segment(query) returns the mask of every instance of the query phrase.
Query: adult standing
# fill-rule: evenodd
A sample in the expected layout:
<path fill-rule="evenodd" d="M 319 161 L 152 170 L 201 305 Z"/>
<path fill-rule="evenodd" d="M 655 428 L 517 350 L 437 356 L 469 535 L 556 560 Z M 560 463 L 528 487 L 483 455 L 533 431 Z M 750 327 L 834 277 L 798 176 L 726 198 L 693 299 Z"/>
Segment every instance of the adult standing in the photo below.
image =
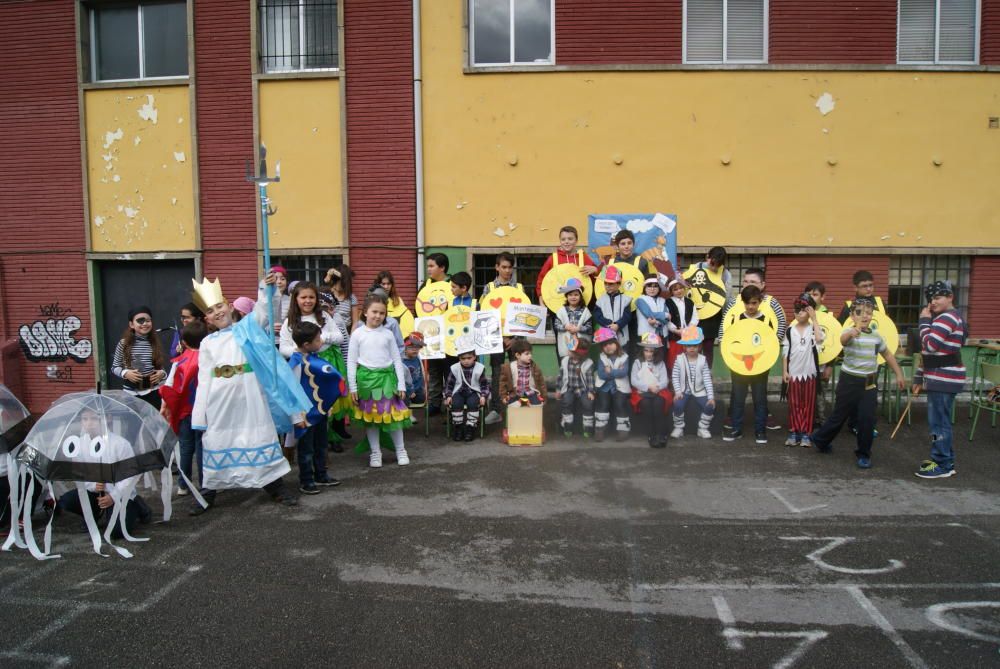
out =
<path fill-rule="evenodd" d="M 167 376 L 165 369 L 167 359 L 161 343 L 154 330 L 151 308 L 141 305 L 132 308 L 128 313 L 128 325 L 116 347 L 113 358 L 111 372 L 116 376 L 122 379 L 125 392 L 137 396 L 158 409 L 161 404 L 158 389 Z"/>

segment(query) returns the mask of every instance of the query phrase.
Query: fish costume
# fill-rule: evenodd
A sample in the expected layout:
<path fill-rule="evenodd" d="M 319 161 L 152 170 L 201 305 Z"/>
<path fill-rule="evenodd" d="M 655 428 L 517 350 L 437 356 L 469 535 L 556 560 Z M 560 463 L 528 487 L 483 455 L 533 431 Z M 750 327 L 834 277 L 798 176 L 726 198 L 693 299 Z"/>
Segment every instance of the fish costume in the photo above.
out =
<path fill-rule="evenodd" d="M 344 378 L 331 363 L 319 354 L 304 354 L 296 350 L 287 362 L 294 375 L 298 376 L 300 385 L 303 391 L 310 400 L 311 407 L 306 414 L 306 422 L 311 426 L 323 423 L 338 400 L 347 395 Z M 306 428 L 295 427 L 295 436 L 298 440 L 306 433 Z"/>

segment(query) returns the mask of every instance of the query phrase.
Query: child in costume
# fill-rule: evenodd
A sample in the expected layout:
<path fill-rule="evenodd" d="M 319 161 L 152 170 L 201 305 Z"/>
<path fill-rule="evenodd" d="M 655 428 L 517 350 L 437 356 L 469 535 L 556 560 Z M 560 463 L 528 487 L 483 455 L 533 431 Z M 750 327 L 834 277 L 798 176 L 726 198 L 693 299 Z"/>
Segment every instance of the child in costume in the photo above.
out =
<path fill-rule="evenodd" d="M 675 278 L 670 280 L 667 286 L 669 297 L 666 301 L 668 319 L 666 325 L 668 336 L 667 363 L 668 369 L 672 371 L 676 358 L 683 353 L 683 348 L 679 343 L 680 335 L 685 329 L 699 324 L 699 318 L 693 301 L 686 296 L 687 288 L 679 279 Z"/>
<path fill-rule="evenodd" d="M 966 371 L 961 356 L 961 350 L 967 336 L 967 325 L 954 305 L 954 290 L 950 281 L 936 281 L 926 287 L 925 294 L 928 304 L 920 313 L 919 332 L 921 347 L 921 366 L 915 375 L 913 393 L 919 391 L 921 387 L 926 391 L 928 406 L 928 421 L 931 439 L 931 459 L 923 462 L 916 475 L 921 478 L 946 478 L 955 474 L 951 416 L 956 394 L 962 391 L 965 383 Z"/>
<path fill-rule="evenodd" d="M 204 315 L 197 306 L 189 302 L 182 306 L 180 310 L 179 317 L 180 328 L 174 328 L 174 333 L 169 353 L 169 355 L 175 357 L 181 355 L 184 349 L 181 339 L 181 331 L 183 327 L 196 320 L 204 324 Z"/>
<path fill-rule="evenodd" d="M 622 347 L 627 347 L 629 340 L 629 324 L 631 317 L 631 298 L 620 292 L 621 272 L 617 267 L 610 265 L 603 270 L 603 278 L 605 286 L 605 293 L 596 301 L 594 319 L 600 327 L 606 327 L 614 331 Z"/>
<path fill-rule="evenodd" d="M 274 325 L 275 335 L 275 343 L 280 345 L 280 334 L 282 325 L 287 317 L 291 302 L 289 282 L 287 276 L 287 271 L 282 265 L 275 265 L 270 268 L 270 272 L 276 274 L 275 293 L 272 299 L 272 321 Z"/>
<path fill-rule="evenodd" d="M 851 316 L 854 324 L 843 329 L 840 339 L 843 346 L 844 357 L 838 382 L 835 405 L 831 415 L 812 436 L 813 445 L 822 453 L 829 453 L 833 441 L 844 424 L 852 414 L 856 415 L 857 425 L 857 467 L 864 469 L 871 468 L 871 450 L 875 427 L 877 396 L 877 356 L 881 354 L 896 376 L 897 386 L 902 390 L 905 386 L 904 377 L 895 358 L 888 348 L 882 336 L 869 328 L 875 306 L 874 301 L 869 298 L 860 298 L 853 301 Z"/>
<path fill-rule="evenodd" d="M 476 307 L 476 301 L 471 294 L 472 279 L 469 273 L 462 271 L 451 276 L 450 281 L 453 298 L 451 304 L 454 306 L 465 306 L 474 310 Z"/>
<path fill-rule="evenodd" d="M 794 319 L 786 334 L 782 347 L 783 380 L 787 385 L 787 393 L 789 408 L 789 435 L 784 445 L 811 447 L 810 435 L 813 429 L 814 415 L 817 398 L 816 386 L 819 373 L 818 354 L 817 348 L 823 340 L 823 333 L 818 323 L 813 298 L 804 292 L 793 302 Z"/>
<path fill-rule="evenodd" d="M 819 365 L 819 373 L 816 386 L 817 393 L 813 428 L 819 427 L 825 419 L 825 390 L 832 376 L 834 366 L 827 364 Z M 812 281 L 805 286 L 804 292 L 809 294 L 815 303 L 817 312 L 830 312 L 824 303 L 826 288 L 822 282 Z"/>
<path fill-rule="evenodd" d="M 599 269 L 587 253 L 577 248 L 578 234 L 576 227 L 566 225 L 559 230 L 559 248 L 544 261 L 537 278 L 535 295 L 542 296 L 542 285 L 545 277 L 554 265 L 576 263 L 587 281 L 596 274 Z"/>
<path fill-rule="evenodd" d="M 124 391 L 132 395 L 138 396 L 158 409 L 160 408 L 160 396 L 157 390 L 168 374 L 164 371 L 167 359 L 158 336 L 155 332 L 150 308 L 146 306 L 137 306 L 128 311 L 128 325 L 116 347 L 113 358 L 111 370 L 114 375 L 122 379 Z"/>
<path fill-rule="evenodd" d="M 295 432 L 301 493 L 311 495 L 319 493 L 319 486 L 330 487 L 339 485 L 340 481 L 328 475 L 326 462 L 327 448 L 327 416 L 336 401 L 345 394 L 343 378 L 330 362 L 318 355 L 325 343 L 320 325 L 302 319 L 293 329 L 292 335 L 296 348 L 288 360 L 290 367 L 312 405 L 306 416 L 307 429 L 296 428 Z"/>
<path fill-rule="evenodd" d="M 485 373 L 485 366 L 477 361 L 474 347 L 471 341 L 457 344 L 458 352 L 458 361 L 451 366 L 443 391 L 444 403 L 451 413 L 453 440 L 470 442 L 474 439 L 477 428 L 480 408 L 485 407 L 490 395 L 490 385 Z"/>
<path fill-rule="evenodd" d="M 623 441 L 628 438 L 631 427 L 630 423 L 629 402 L 630 394 L 628 357 L 624 352 L 614 332 L 607 328 L 600 328 L 595 335 L 594 342 L 602 348 L 596 367 L 595 440 L 601 442 L 605 438 L 612 408 L 615 412 L 617 439 Z"/>
<path fill-rule="evenodd" d="M 643 293 L 636 300 L 636 310 L 639 315 L 637 319 L 637 335 L 640 339 L 645 333 L 653 333 L 663 337 L 663 328 L 668 319 L 666 311 L 667 299 L 661 295 L 661 287 L 658 277 L 647 277 L 644 282 Z"/>
<path fill-rule="evenodd" d="M 193 479 L 193 462 L 197 460 L 199 473 L 198 484 L 200 490 L 203 480 L 204 468 L 202 460 L 202 433 L 192 429 L 192 415 L 197 387 L 199 363 L 199 349 L 202 341 L 208 334 L 204 322 L 193 319 L 181 329 L 181 342 L 184 349 L 182 354 L 172 359 L 171 373 L 159 390 L 162 400 L 161 413 L 178 436 L 180 456 L 180 471 L 184 474 L 179 484 L 179 495 L 188 495 L 188 483 Z"/>
<path fill-rule="evenodd" d="M 709 280 L 702 286 L 692 286 L 691 290 L 699 290 L 706 294 L 713 295 L 717 303 L 721 303 L 723 307 L 728 303 L 732 284 L 732 277 L 730 271 L 725 267 L 728 257 L 726 249 L 720 246 L 710 248 L 703 261 L 692 264 L 684 274 L 685 278 L 690 281 L 696 273 L 700 270 L 715 278 L 715 281 Z M 722 308 L 713 315 L 707 318 L 700 316 L 699 326 L 702 327 L 706 343 L 702 350 L 711 371 L 714 356 L 715 344 L 720 332 L 722 321 Z"/>
<path fill-rule="evenodd" d="M 630 378 L 633 391 L 631 400 L 633 405 L 643 417 L 647 434 L 649 446 L 655 448 L 665 448 L 667 441 L 666 412 L 669 408 L 668 402 L 669 394 L 669 379 L 667 370 L 662 357 L 662 339 L 654 333 L 647 333 L 640 338 L 639 345 L 642 350 L 642 357 L 633 362 Z"/>
<path fill-rule="evenodd" d="M 441 413 L 442 398 L 444 378 L 450 366 L 444 358 L 432 358 L 427 360 L 426 372 L 429 408 L 429 415 L 434 416 Z M 444 253 L 437 253 L 428 254 L 426 262 L 426 274 L 425 286 L 433 282 L 449 280 L 448 272 L 450 264 L 449 258 Z"/>
<path fill-rule="evenodd" d="M 844 305 L 839 313 L 837 318 L 839 322 L 846 324 L 851 315 L 853 301 L 858 299 L 865 298 L 869 300 L 873 303 L 873 309 L 885 313 L 886 308 L 880 297 L 875 294 L 875 282 L 873 274 L 867 270 L 857 270 L 852 277 L 852 283 L 855 288 L 855 296 L 854 300 L 846 300 Z"/>
<path fill-rule="evenodd" d="M 505 352 L 490 354 L 491 380 L 491 410 L 484 421 L 488 426 L 502 421 L 501 412 L 503 407 L 499 390 L 499 383 L 504 363 L 507 358 L 506 352 L 509 348 L 511 341 L 509 337 L 504 337 L 504 344 Z M 480 304 L 487 304 L 486 299 L 491 290 L 507 286 L 523 291 L 523 286 L 513 279 L 515 259 L 511 253 L 505 251 L 497 254 L 495 266 L 496 275 L 495 280 L 484 285 Z"/>
<path fill-rule="evenodd" d="M 557 355 L 560 361 L 569 354 L 575 340 L 582 336 L 591 337 L 594 328 L 591 312 L 583 302 L 582 284 L 577 278 L 571 278 L 563 285 L 558 288 L 557 292 L 565 296 L 566 303 L 556 312 L 553 327 L 556 335 Z"/>
<path fill-rule="evenodd" d="M 535 405 L 539 405 L 545 402 L 546 383 L 541 368 L 533 361 L 532 344 L 525 339 L 516 337 L 511 344 L 510 349 L 513 359 L 502 367 L 500 382 L 500 392 L 502 401 L 505 406 L 520 402 Z"/>
<path fill-rule="evenodd" d="M 689 326 L 681 331 L 678 343 L 682 348 L 683 352 L 675 361 L 672 373 L 672 381 L 674 393 L 672 438 L 680 438 L 684 435 L 685 423 L 685 411 L 688 401 L 695 401 L 701 409 L 697 430 L 698 437 L 706 439 L 711 438 L 710 426 L 715 410 L 714 390 L 711 371 L 708 366 L 707 359 L 701 352 L 701 347 L 704 337 L 702 330 L 696 326 Z"/>
<path fill-rule="evenodd" d="M 767 443 L 766 429 L 768 412 L 767 405 L 767 391 L 768 371 L 750 375 L 739 374 L 731 370 L 732 388 L 731 423 L 722 440 L 729 442 L 742 438 L 743 421 L 747 394 L 751 395 L 754 408 L 754 422 L 755 442 L 762 445 Z M 760 289 L 754 285 L 747 285 L 741 290 L 740 297 L 744 306 L 744 312 L 738 316 L 737 320 L 749 319 L 764 320 L 764 314 L 759 310 L 763 297 Z"/>
<path fill-rule="evenodd" d="M 231 488 L 262 488 L 277 502 L 287 506 L 297 505 L 297 498 L 286 490 L 281 478 L 291 470 L 278 442 L 278 432 L 289 433 L 293 423 L 306 428 L 305 414 L 312 406 L 286 365 L 278 361 L 271 333 L 267 331 L 270 287 L 277 278 L 269 273 L 259 288 L 259 298 L 251 315 L 234 325 L 231 306 L 223 295 L 220 281 L 199 283 L 193 280 L 193 300 L 206 315 L 206 322 L 218 330 L 203 340 L 199 352 L 198 389 L 192 414 L 192 428 L 202 432 L 205 498 L 211 505 L 217 490 Z M 195 504 L 191 515 L 203 513 L 203 507 Z"/>
<path fill-rule="evenodd" d="M 423 407 L 426 402 L 426 392 L 422 361 L 419 356 L 420 352 L 424 345 L 423 336 L 418 332 L 412 332 L 404 341 L 404 354 L 402 359 L 407 378 L 406 385 L 408 404 L 411 408 L 415 406 Z M 412 422 L 416 422 L 415 418 L 411 417 Z"/>
<path fill-rule="evenodd" d="M 348 381 L 354 408 L 354 418 L 364 423 L 370 452 L 369 465 L 372 469 L 383 467 L 379 432 L 384 431 L 389 434 L 395 450 L 397 462 L 400 466 L 408 465 L 410 461 L 404 445 L 403 428 L 411 426 L 410 412 L 405 403 L 405 373 L 402 360 L 393 334 L 382 325 L 387 313 L 386 298 L 373 292 L 367 296 L 362 309 L 362 323 L 351 333 L 348 360 Z"/>
<path fill-rule="evenodd" d="M 655 275 L 655 268 L 652 267 L 647 259 L 634 253 L 635 245 L 635 238 L 633 232 L 627 229 L 623 229 L 616 232 L 611 241 L 616 250 L 616 254 L 611 262 L 616 263 L 620 262 L 633 265 L 641 272 L 644 277 Z"/>
<path fill-rule="evenodd" d="M 315 324 L 320 328 L 322 345 L 316 353 L 330 364 L 343 378 L 346 374 L 346 365 L 342 355 L 342 344 L 344 340 L 343 310 L 335 311 L 332 316 L 324 312 L 320 305 L 318 287 L 310 281 L 298 281 L 291 292 L 288 314 L 281 327 L 279 350 L 286 359 L 291 359 L 297 349 L 293 336 L 294 330 L 301 322 L 309 322 Z M 344 420 L 349 414 L 351 407 L 349 398 L 342 395 L 329 410 L 329 423 L 332 434 L 328 435 L 332 450 L 338 453 L 343 451 L 340 441 L 350 437 L 345 428 Z"/>
<path fill-rule="evenodd" d="M 577 416 L 581 418 L 583 439 L 590 439 L 594 428 L 594 362 L 588 358 L 589 338 L 577 337 L 576 345 L 561 362 L 555 398 L 560 401 L 561 425 L 564 436 L 571 437 Z"/>

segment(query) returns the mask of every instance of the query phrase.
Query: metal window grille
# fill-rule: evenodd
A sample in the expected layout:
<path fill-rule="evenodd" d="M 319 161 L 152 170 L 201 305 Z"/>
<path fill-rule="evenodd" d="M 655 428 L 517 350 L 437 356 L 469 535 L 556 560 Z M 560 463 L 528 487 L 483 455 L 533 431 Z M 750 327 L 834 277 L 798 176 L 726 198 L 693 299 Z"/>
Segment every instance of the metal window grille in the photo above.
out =
<path fill-rule="evenodd" d="M 274 72 L 325 69 L 336 69 L 339 65 L 339 56 L 337 22 L 338 14 L 336 0 L 258 0 L 258 34 L 261 69 L 266 72 Z"/>
<path fill-rule="evenodd" d="M 890 261 L 887 311 L 901 333 L 917 325 L 920 312 L 927 303 L 923 292 L 926 285 L 937 280 L 950 280 L 955 288 L 955 304 L 957 308 L 964 309 L 966 305 L 966 290 L 969 286 L 970 262 L 968 257 L 947 255 L 933 256 L 914 255 L 916 256 L 893 256 Z"/>
<path fill-rule="evenodd" d="M 733 294 L 738 294 L 742 287 L 743 274 L 745 270 L 757 267 L 766 270 L 766 256 L 759 254 L 728 254 L 725 267 L 729 271 L 732 279 L 730 288 Z M 704 254 L 678 254 L 678 270 L 684 272 L 693 263 L 704 261 Z"/>
<path fill-rule="evenodd" d="M 288 282 L 308 280 L 317 284 L 321 283 L 327 271 L 331 268 L 343 264 L 343 255 L 306 255 L 288 256 L 274 259 L 274 264 L 282 265 L 288 271 Z"/>

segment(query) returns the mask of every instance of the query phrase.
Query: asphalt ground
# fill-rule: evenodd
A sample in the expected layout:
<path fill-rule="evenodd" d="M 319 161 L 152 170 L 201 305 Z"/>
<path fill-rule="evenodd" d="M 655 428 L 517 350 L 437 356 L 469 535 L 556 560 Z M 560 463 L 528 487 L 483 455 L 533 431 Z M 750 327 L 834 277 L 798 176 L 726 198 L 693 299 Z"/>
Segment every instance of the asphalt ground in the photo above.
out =
<path fill-rule="evenodd" d="M 53 548 L 64 557 L 39 563 L 24 551 L 0 555 L 0 667 L 72 666 L 171 667 L 186 666 L 507 667 L 1000 667 L 1000 464 L 1000 430 L 981 423 L 975 443 L 966 442 L 970 422 L 962 409 L 956 427 L 957 477 L 926 482 L 912 475 L 929 448 L 921 409 L 912 424 L 891 442 L 883 420 L 871 470 L 856 469 L 850 435 L 840 435 L 830 456 L 781 445 L 785 433 L 771 432 L 768 446 L 684 437 L 662 450 L 650 449 L 643 439 L 595 444 L 555 437 L 539 448 L 511 448 L 494 438 L 458 445 L 445 441 L 438 422 L 431 440 L 415 428 L 407 434 L 413 465 L 369 471 L 360 455 L 330 454 L 331 473 L 344 483 L 284 509 L 253 490 L 220 493 L 215 508 L 197 519 L 186 514 L 191 497 L 176 498 L 176 515 L 169 523 L 144 526 L 133 559 L 96 556 L 76 517 L 56 517 Z"/>

